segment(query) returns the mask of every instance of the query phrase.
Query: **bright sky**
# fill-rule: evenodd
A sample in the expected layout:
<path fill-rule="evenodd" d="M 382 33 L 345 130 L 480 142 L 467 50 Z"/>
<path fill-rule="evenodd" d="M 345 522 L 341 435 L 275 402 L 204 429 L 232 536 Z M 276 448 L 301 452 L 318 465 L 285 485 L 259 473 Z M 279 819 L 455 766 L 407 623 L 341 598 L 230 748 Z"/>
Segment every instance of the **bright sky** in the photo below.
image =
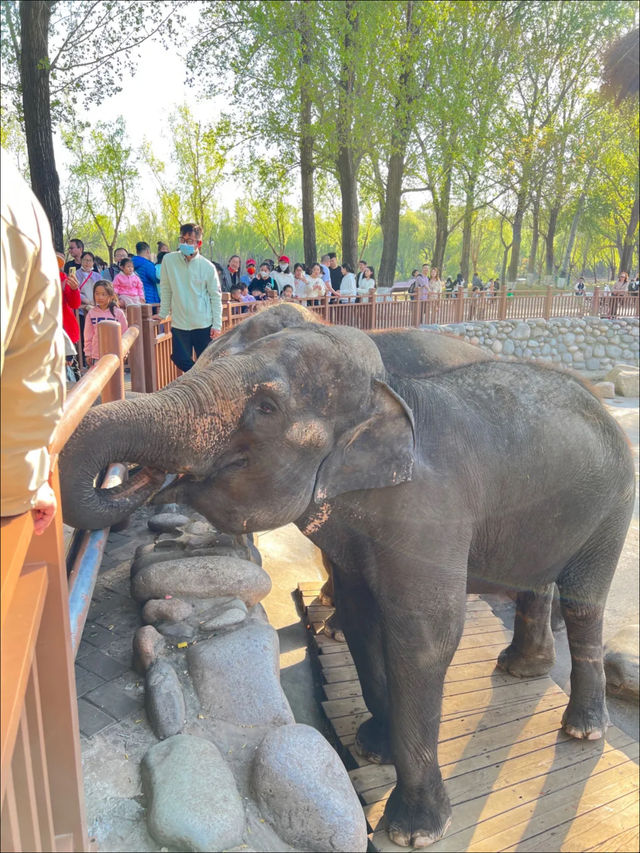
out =
<path fill-rule="evenodd" d="M 141 45 L 139 67 L 134 75 L 122 81 L 122 91 L 104 100 L 99 107 L 90 106 L 89 119 L 112 121 L 120 115 L 125 116 L 128 136 L 135 147 L 140 146 L 145 137 L 151 141 L 154 154 L 165 162 L 170 177 L 171 173 L 171 144 L 167 116 L 177 107 L 187 102 L 195 117 L 212 122 L 217 120 L 219 112 L 227 106 L 224 98 L 202 101 L 196 100 L 192 88 L 185 88 L 186 64 L 178 54 L 151 40 Z M 156 200 L 156 183 L 149 170 L 141 163 L 140 170 L 141 178 L 137 192 L 139 203 L 152 205 Z M 220 185 L 217 202 L 233 212 L 236 199 L 245 189 L 231 180 Z M 67 179 L 67 165 L 71 156 L 56 133 L 54 139 L 55 155 L 62 182 Z M 423 193 L 407 194 L 403 201 L 416 210 L 425 200 Z M 301 204 L 299 184 L 297 180 L 288 200 L 292 204 Z M 187 8 L 188 13 L 196 15 L 198 3 L 192 3 Z"/>
<path fill-rule="evenodd" d="M 141 46 L 138 69 L 133 77 L 122 80 L 122 91 L 104 100 L 100 106 L 90 106 L 88 120 L 114 121 L 120 114 L 125 117 L 127 132 L 130 142 L 138 148 L 145 138 L 151 142 L 154 154 L 165 162 L 167 169 L 171 169 L 171 152 L 172 148 L 167 118 L 170 113 L 187 100 L 193 116 L 202 120 L 215 121 L 224 99 L 198 101 L 193 98 L 193 90 L 185 88 L 184 83 L 186 72 L 185 62 L 174 52 L 170 51 L 150 40 Z M 156 198 L 156 184 L 150 172 L 141 164 L 138 198 L 152 204 Z M 62 180 L 66 178 L 66 167 L 71 155 L 63 145 L 59 134 L 54 134 L 54 143 L 56 159 Z M 235 192 L 232 184 L 223 184 L 220 189 L 218 202 L 231 210 L 235 202 Z"/>

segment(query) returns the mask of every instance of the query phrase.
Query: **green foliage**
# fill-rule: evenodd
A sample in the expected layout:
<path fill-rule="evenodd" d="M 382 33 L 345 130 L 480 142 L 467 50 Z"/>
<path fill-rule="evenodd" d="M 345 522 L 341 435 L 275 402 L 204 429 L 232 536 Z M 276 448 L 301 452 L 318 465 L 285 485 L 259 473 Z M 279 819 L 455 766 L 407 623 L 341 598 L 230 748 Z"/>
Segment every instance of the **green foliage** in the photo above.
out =
<path fill-rule="evenodd" d="M 303 140 L 311 137 L 318 253 L 341 249 L 355 238 L 345 234 L 341 202 L 346 154 L 358 185 L 358 249 L 377 270 L 384 240 L 381 228 L 393 157 L 403 156 L 402 199 L 420 199 L 420 209 L 401 208 L 396 277 L 405 280 L 413 268 L 441 253 L 445 274 L 457 274 L 464 252 L 483 278 L 497 274 L 510 258 L 519 277 L 529 268 L 543 273 L 548 240 L 554 269 L 568 261 L 573 269 L 615 266 L 634 227 L 634 204 L 638 195 L 638 122 L 635 107 L 608 102 L 600 93 L 601 58 L 608 44 L 633 26 L 637 6 L 629 0 L 441 0 L 437 3 L 420 0 L 280 0 L 217 0 L 200 5 L 198 27 L 185 33 L 190 75 L 205 98 L 224 94 L 229 114 L 201 121 L 185 106 L 166 118 L 172 142 L 171 163 L 162 163 L 148 141 L 139 153 L 131 150 L 122 125 L 83 127 L 73 117 L 81 103 L 97 103 L 106 92 L 112 95 L 135 66 L 137 47 L 146 36 L 176 43 L 180 3 L 116 2 L 112 0 L 58 0 L 52 7 L 48 55 L 40 59 L 50 76 L 54 120 L 65 116 L 65 142 L 74 154 L 71 180 L 63 180 L 65 233 L 79 235 L 95 248 L 138 239 L 176 241 L 180 222 L 197 219 L 204 227 L 204 252 L 223 262 L 235 251 L 260 259 L 284 253 L 299 260 L 304 252 L 297 179 Z M 26 155 L 20 128 L 22 105 L 17 60 L 20 50 L 19 2 L 2 3 L 2 144 L 25 169 Z M 137 158 L 149 167 L 158 198 L 151 206 L 137 196 Z M 237 188 L 233 212 L 219 205 L 220 188 L 231 178 Z"/>
<path fill-rule="evenodd" d="M 125 123 L 121 116 L 115 123 L 98 122 L 92 126 L 85 123 L 76 123 L 62 130 L 63 142 L 72 154 L 71 176 L 81 191 L 81 204 L 98 229 L 111 262 L 118 237 L 126 205 L 135 189 L 138 177 L 137 156 L 126 140 Z"/>

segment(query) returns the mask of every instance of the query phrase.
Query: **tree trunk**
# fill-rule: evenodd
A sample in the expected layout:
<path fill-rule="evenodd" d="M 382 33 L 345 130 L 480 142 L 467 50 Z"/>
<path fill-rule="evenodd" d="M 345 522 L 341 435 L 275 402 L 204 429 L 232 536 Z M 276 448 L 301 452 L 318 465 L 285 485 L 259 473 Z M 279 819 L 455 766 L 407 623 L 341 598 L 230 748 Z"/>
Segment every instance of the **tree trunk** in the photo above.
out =
<path fill-rule="evenodd" d="M 383 241 L 382 255 L 378 275 L 378 285 L 390 288 L 394 283 L 398 249 L 399 229 L 399 221 L 401 201 L 402 182 L 404 170 L 404 151 L 390 155 L 384 211 L 382 223 Z"/>
<path fill-rule="evenodd" d="M 573 250 L 578 228 L 584 209 L 587 191 L 592 179 L 596 166 L 595 162 L 590 169 L 587 176 L 577 203 L 572 221 L 568 240 L 560 270 L 560 277 L 566 278 L 569 272 Z M 584 272 L 586 261 L 586 257 L 583 261 L 581 272 Z"/>
<path fill-rule="evenodd" d="M 436 212 L 436 240 L 432 262 L 432 266 L 436 266 L 442 275 L 445 252 L 448 236 L 448 210 L 445 212 L 439 209 Z"/>
<path fill-rule="evenodd" d="M 357 188 L 357 176 L 359 165 L 354 149 L 352 121 L 352 107 L 351 100 L 355 86 L 355 73 L 353 61 L 354 35 L 359 25 L 357 6 L 354 0 L 346 0 L 344 8 L 347 24 L 342 41 L 343 55 L 338 92 L 338 150 L 336 164 L 341 194 L 342 221 L 341 225 L 342 247 L 342 260 L 351 265 L 355 270 L 357 263 L 359 224 L 359 210 Z"/>
<path fill-rule="evenodd" d="M 502 265 L 501 269 L 500 282 L 500 287 L 506 287 L 505 275 L 506 275 L 507 260 L 512 243 L 510 245 L 505 247 L 503 253 Z"/>
<path fill-rule="evenodd" d="M 635 231 L 638 227 L 639 215 L 639 199 L 637 187 L 632 209 L 631 216 L 625 235 L 622 251 L 620 255 L 620 262 L 618 275 L 623 271 L 631 274 L 631 264 L 634 248 Z"/>
<path fill-rule="evenodd" d="M 303 240 L 305 264 L 309 269 L 317 259 L 314 193 L 313 179 L 314 175 L 313 148 L 314 142 L 311 126 L 312 120 L 312 105 L 310 93 L 309 67 L 311 62 L 311 48 L 306 3 L 302 3 L 300 9 L 301 54 L 300 105 L 300 162 Z"/>
<path fill-rule="evenodd" d="M 49 21 L 53 4 L 50 0 L 31 0 L 20 4 L 21 40 L 20 69 L 25 132 L 28 154 L 32 190 L 42 205 L 50 223 L 54 246 L 57 251 L 63 251 L 63 219 L 59 191 L 59 177 L 56 169 L 51 120 L 49 59 L 48 50 Z"/>
<path fill-rule="evenodd" d="M 344 146 L 340 150 L 337 161 L 339 181 L 341 193 L 341 203 L 342 221 L 341 225 L 342 241 L 342 260 L 348 263 L 355 269 L 357 265 L 358 239 L 359 229 L 359 210 L 357 188 L 357 170 L 354 163 L 354 156 L 352 148 Z"/>
<path fill-rule="evenodd" d="M 449 234 L 449 216 L 452 173 L 452 167 L 451 162 L 449 162 L 442 190 L 437 204 L 434 203 L 434 210 L 436 218 L 436 240 L 432 265 L 437 267 L 442 275 L 447 241 Z"/>
<path fill-rule="evenodd" d="M 566 278 L 569 274 L 571 263 L 571 258 L 575 241 L 577 235 L 577 231 L 584 208 L 586 197 L 584 193 L 579 197 L 576 209 L 573 216 L 566 248 L 564 254 L 559 274 L 561 278 Z"/>
<path fill-rule="evenodd" d="M 549 211 L 549 219 L 546 237 L 546 250 L 545 273 L 548 276 L 553 274 L 554 260 L 554 243 L 558 217 L 560 208 L 560 204 L 554 204 Z"/>
<path fill-rule="evenodd" d="M 526 206 L 527 194 L 523 188 L 518 195 L 516 212 L 514 218 L 512 230 L 513 237 L 511 249 L 511 256 L 507 276 L 508 282 L 515 282 L 518 276 L 523 222 Z"/>
<path fill-rule="evenodd" d="M 469 263 L 475 199 L 475 181 L 467 186 L 463 223 L 463 228 L 462 245 L 460 265 L 460 271 L 465 282 L 469 280 Z"/>
<path fill-rule="evenodd" d="M 538 249 L 539 237 L 540 196 L 540 190 L 539 188 L 534 200 L 532 215 L 532 238 L 530 251 L 527 266 L 527 273 L 531 274 L 535 274 L 535 266 Z"/>
<path fill-rule="evenodd" d="M 303 132 L 300 142 L 300 164 L 302 199 L 302 219 L 305 263 L 308 268 L 317 260 L 316 239 L 314 195 L 313 179 L 314 175 L 313 152 L 313 137 Z M 308 115 L 310 119 L 310 102 Z"/>
<path fill-rule="evenodd" d="M 399 93 L 396 103 L 395 115 L 391 137 L 391 154 L 388 162 L 387 179 L 384 203 L 381 207 L 381 228 L 383 235 L 383 245 L 378 277 L 379 285 L 390 287 L 394 283 L 397 260 L 399 232 L 399 221 L 406 149 L 412 130 L 412 124 L 409 117 L 411 105 L 414 99 L 409 87 L 414 65 L 411 56 L 411 51 L 406 50 L 402 71 L 399 76 Z M 405 9 L 405 21 L 407 34 L 416 33 L 412 26 L 413 14 L 413 0 L 408 0 Z"/>

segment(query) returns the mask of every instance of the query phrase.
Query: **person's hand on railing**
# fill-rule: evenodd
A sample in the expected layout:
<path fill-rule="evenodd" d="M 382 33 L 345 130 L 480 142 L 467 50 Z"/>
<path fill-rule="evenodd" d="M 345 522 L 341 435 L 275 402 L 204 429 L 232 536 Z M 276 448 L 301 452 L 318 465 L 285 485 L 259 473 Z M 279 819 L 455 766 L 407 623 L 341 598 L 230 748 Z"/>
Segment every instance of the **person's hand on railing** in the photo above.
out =
<path fill-rule="evenodd" d="M 34 526 L 34 531 L 36 535 L 41 535 L 47 528 L 53 519 L 57 509 L 57 503 L 55 494 L 49 483 L 45 482 L 37 491 L 32 501 L 32 511 Z"/>

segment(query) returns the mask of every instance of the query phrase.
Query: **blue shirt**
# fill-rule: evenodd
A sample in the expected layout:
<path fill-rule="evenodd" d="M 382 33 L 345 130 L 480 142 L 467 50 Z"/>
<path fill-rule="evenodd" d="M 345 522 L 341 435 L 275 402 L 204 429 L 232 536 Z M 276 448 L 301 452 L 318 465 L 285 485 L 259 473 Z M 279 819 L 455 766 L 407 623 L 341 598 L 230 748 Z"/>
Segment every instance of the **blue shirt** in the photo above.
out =
<path fill-rule="evenodd" d="M 132 258 L 135 272 L 141 280 L 144 288 L 145 302 L 148 304 L 156 304 L 160 302 L 159 292 L 157 287 L 158 279 L 156 275 L 156 266 L 149 260 L 140 256 L 136 256 Z"/>

